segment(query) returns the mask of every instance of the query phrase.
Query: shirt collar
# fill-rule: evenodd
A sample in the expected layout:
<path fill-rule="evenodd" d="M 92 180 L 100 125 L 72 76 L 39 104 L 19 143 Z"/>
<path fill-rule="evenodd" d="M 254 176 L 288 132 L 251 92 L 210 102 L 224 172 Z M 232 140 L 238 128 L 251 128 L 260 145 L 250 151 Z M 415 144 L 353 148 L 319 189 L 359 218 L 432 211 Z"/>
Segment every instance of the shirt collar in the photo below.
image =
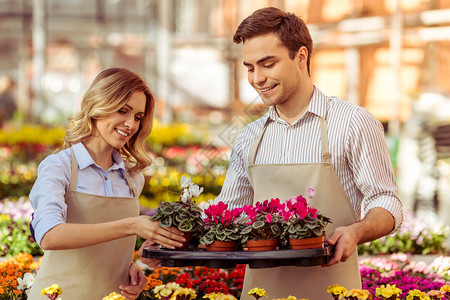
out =
<path fill-rule="evenodd" d="M 311 113 L 316 115 L 326 120 L 327 112 L 327 98 L 315 85 L 314 87 L 313 96 L 312 94 L 311 100 L 305 113 Z M 280 118 L 277 113 L 274 107 L 270 106 L 267 113 L 267 117 L 276 122 L 286 122 Z M 300 120 L 296 120 L 293 124 L 297 123 Z M 303 117 L 300 115 L 299 119 Z"/>
<path fill-rule="evenodd" d="M 84 169 L 92 165 L 99 167 L 92 158 L 82 142 L 73 145 L 73 150 L 78 163 L 80 169 Z M 120 170 L 123 176 L 125 176 L 125 165 L 123 160 L 120 154 L 114 148 L 112 155 L 113 161 L 113 165 L 107 170 Z"/>

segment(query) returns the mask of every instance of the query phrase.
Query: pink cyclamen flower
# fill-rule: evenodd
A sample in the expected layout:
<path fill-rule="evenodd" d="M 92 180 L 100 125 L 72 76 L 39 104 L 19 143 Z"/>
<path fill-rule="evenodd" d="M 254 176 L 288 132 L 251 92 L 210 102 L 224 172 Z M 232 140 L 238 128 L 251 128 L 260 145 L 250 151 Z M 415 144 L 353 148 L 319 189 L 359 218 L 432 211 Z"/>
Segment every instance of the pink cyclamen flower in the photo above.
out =
<path fill-rule="evenodd" d="M 315 189 L 311 188 L 307 188 L 307 192 L 309 196 L 309 198 L 313 198 L 314 197 L 316 192 Z"/>
<path fill-rule="evenodd" d="M 271 214 L 267 214 L 266 217 L 266 222 L 268 223 L 272 223 L 272 219 Z"/>

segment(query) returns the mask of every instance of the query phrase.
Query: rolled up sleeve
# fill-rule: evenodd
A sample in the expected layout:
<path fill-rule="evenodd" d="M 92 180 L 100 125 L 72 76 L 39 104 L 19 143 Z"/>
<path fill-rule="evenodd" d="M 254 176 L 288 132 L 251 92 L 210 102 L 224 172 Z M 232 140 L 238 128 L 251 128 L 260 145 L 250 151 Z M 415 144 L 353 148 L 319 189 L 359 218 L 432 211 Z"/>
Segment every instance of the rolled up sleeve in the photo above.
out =
<path fill-rule="evenodd" d="M 40 245 L 43 237 L 48 231 L 57 225 L 66 222 L 67 212 L 67 206 L 65 202 L 65 194 L 68 188 L 70 180 L 70 158 L 63 154 L 57 155 L 53 154 L 44 159 L 39 166 L 37 179 L 30 193 L 30 200 L 34 210 L 33 218 L 31 225 L 34 230 L 36 242 Z"/>
<path fill-rule="evenodd" d="M 393 216 L 395 224 L 393 232 L 399 229 L 403 221 L 403 206 L 398 195 L 398 188 L 395 179 L 381 123 L 373 117 L 370 113 L 363 109 L 356 110 L 356 112 L 350 127 L 348 142 L 347 146 L 349 147 L 351 155 L 349 157 L 350 163 L 354 174 L 354 178 L 358 188 L 364 196 L 364 202 L 363 207 L 365 215 L 374 207 L 380 207 L 385 209 Z"/>

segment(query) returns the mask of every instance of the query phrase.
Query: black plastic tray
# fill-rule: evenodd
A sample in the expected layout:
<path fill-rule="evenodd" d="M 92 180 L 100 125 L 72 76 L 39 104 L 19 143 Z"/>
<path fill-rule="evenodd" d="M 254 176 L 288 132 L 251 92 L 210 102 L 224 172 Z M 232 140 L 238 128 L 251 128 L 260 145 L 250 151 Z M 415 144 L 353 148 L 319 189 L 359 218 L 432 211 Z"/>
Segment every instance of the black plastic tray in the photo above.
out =
<path fill-rule="evenodd" d="M 286 250 L 264 251 L 243 251 L 219 252 L 205 251 L 204 249 L 186 250 L 177 250 L 145 248 L 142 255 L 144 258 L 161 259 L 161 266 L 171 267 L 204 266 L 210 268 L 233 268 L 238 264 L 248 264 L 250 268 L 268 268 L 282 266 L 297 266 L 301 267 L 321 265 L 328 263 L 333 251 L 334 246 L 327 245 L 322 248 L 309 249 L 303 250 Z"/>

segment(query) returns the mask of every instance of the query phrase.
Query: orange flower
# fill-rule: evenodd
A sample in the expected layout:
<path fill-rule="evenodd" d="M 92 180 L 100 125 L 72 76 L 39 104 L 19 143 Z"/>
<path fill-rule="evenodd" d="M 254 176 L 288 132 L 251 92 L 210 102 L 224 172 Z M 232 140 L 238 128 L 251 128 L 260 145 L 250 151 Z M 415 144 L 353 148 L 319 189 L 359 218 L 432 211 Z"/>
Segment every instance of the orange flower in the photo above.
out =
<path fill-rule="evenodd" d="M 148 278 L 145 290 L 149 290 L 154 288 L 155 287 L 163 284 L 164 283 L 160 280 L 149 276 L 148 275 L 147 280 Z"/>

